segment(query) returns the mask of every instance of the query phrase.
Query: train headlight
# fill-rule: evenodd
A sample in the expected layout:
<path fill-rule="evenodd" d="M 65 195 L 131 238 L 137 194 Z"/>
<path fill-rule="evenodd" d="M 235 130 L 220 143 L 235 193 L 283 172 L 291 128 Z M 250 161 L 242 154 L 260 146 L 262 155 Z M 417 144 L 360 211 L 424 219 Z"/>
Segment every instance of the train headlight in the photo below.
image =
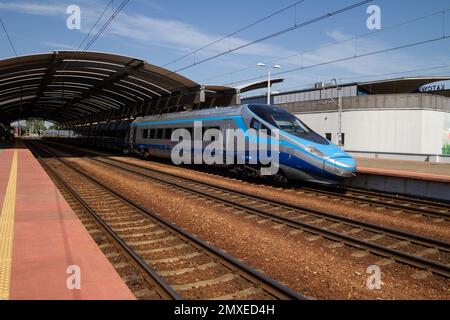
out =
<path fill-rule="evenodd" d="M 335 167 L 334 169 L 336 174 L 342 176 L 340 175 L 344 175 L 346 173 L 345 170 L 343 170 L 335 166 Z"/>
<path fill-rule="evenodd" d="M 319 157 L 324 157 L 325 155 L 325 154 L 321 152 L 321 151 L 316 148 L 312 146 L 309 146 L 305 147 L 306 151 L 308 151 L 308 152 L 313 154 Z"/>

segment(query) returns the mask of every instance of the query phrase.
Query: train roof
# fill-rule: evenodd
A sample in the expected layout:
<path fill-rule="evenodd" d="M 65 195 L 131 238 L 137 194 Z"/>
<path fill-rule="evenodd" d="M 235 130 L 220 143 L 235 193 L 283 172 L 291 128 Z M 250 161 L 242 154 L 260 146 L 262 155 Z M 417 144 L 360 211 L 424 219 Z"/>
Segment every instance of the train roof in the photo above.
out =
<path fill-rule="evenodd" d="M 239 106 L 223 107 L 218 107 L 212 108 L 193 111 L 188 111 L 173 113 L 168 113 L 159 115 L 149 116 L 143 117 L 135 120 L 134 123 L 138 123 L 150 121 L 165 120 L 178 120 L 189 119 L 194 117 L 196 118 L 200 117 L 217 116 L 236 116 L 241 115 L 241 109 L 247 105 L 237 105 Z"/>

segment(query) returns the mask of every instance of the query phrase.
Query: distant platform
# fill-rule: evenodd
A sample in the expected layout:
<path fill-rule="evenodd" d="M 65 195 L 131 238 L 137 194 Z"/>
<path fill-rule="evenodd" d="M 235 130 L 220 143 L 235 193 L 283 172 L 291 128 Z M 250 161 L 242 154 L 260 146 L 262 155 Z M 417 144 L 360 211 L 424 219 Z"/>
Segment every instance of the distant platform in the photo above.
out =
<path fill-rule="evenodd" d="M 28 149 L 20 141 L 7 145 L 0 146 L 0 203 L 2 207 L 0 215 L 0 300 L 5 299 L 134 299 L 133 295 L 104 255 L 41 166 Z M 68 278 L 72 275 L 67 273 L 71 266 L 79 266 L 81 289 L 70 289 L 67 285 Z"/>
<path fill-rule="evenodd" d="M 354 187 L 378 191 L 382 191 L 438 200 L 450 201 L 450 163 L 445 163 L 427 162 L 404 160 L 380 159 L 356 157 L 357 165 L 357 176 L 349 181 L 348 185 Z"/>
<path fill-rule="evenodd" d="M 404 160 L 382 159 L 365 158 L 359 157 L 361 158 L 356 158 L 358 166 L 358 172 L 362 173 L 366 173 L 396 176 L 419 179 L 435 181 L 450 182 L 450 163 L 435 163 Z"/>

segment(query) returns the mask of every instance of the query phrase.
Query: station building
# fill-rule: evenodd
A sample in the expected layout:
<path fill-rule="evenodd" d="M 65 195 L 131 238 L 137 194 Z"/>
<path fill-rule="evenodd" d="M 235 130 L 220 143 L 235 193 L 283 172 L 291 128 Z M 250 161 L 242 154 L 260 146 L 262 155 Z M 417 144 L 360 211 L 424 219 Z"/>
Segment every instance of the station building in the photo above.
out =
<path fill-rule="evenodd" d="M 450 77 L 415 77 L 384 80 L 360 83 L 351 83 L 339 85 L 342 102 L 341 124 L 343 148 L 349 152 L 373 154 L 416 155 L 450 155 L 450 90 L 441 82 L 450 80 Z M 310 127 L 334 143 L 338 143 L 338 89 L 334 87 L 315 88 L 273 94 L 270 101 L 296 115 Z M 242 103 L 266 103 L 267 96 L 242 98 Z"/>

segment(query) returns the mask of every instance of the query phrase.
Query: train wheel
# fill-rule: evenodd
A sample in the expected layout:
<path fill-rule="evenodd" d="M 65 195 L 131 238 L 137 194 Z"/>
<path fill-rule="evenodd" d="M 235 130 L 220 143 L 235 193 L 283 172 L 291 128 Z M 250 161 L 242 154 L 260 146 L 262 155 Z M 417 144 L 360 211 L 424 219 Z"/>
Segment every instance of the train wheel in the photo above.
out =
<path fill-rule="evenodd" d="M 151 156 L 150 157 L 150 153 L 149 149 L 145 149 L 144 153 L 144 157 L 145 159 L 149 159 Z"/>
<path fill-rule="evenodd" d="M 274 175 L 273 178 L 275 183 L 286 184 L 288 183 L 288 179 L 285 174 L 285 173 L 280 170 L 278 174 Z"/>

